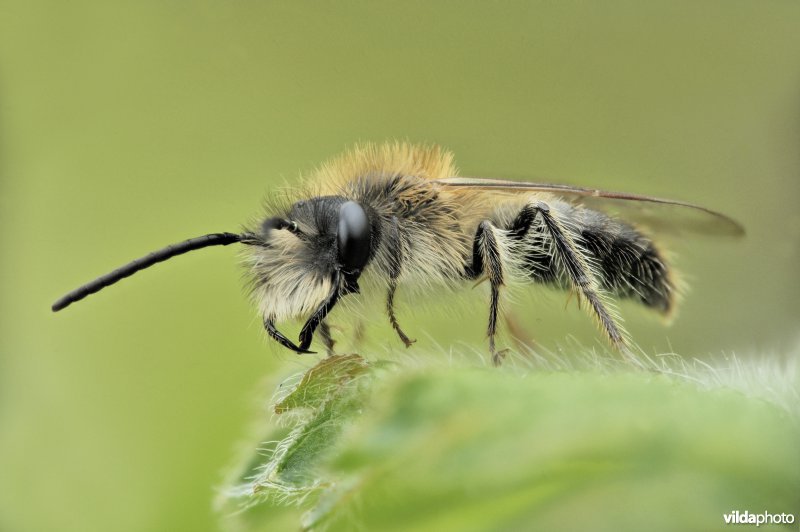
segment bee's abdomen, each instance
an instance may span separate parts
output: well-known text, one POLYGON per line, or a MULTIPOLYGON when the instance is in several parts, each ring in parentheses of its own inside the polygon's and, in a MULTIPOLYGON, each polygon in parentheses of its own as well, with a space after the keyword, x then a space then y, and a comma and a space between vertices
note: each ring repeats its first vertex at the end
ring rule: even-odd
POLYGON ((582 230, 580 237, 576 239, 578 246, 585 251, 593 260, 601 286, 616 296, 636 300, 648 307, 667 315, 672 309, 675 296, 675 290, 670 273, 670 269, 660 252, 651 241, 630 227, 622 226, 616 231, 606 231, 589 228, 582 230))
MULTIPOLYGON (((654 243, 635 229, 600 213, 586 210, 582 212, 572 210, 568 214, 569 222, 565 227, 578 248, 584 255, 600 286, 615 297, 635 300, 663 314, 669 314, 674 305, 676 293, 670 267, 654 243)), ((558 261, 552 256, 552 246, 548 245, 548 237, 541 225, 535 225, 527 236, 528 247, 524 262, 530 276, 534 281, 564 287, 569 286, 559 268, 558 261)))

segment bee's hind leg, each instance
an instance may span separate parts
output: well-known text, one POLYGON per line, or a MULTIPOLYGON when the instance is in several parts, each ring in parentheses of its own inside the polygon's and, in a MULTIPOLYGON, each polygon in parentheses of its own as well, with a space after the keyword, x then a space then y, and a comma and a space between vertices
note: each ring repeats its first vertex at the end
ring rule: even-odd
POLYGON ((590 268, 585 256, 576 245, 568 231, 564 229, 555 212, 551 210, 549 205, 541 201, 525 206, 518 216, 517 221, 523 218, 532 220, 536 216, 540 216, 543 222, 544 228, 552 239, 554 258, 582 298, 587 301, 591 310, 598 320, 601 327, 613 345, 622 352, 626 354, 626 343, 625 332, 611 313, 604 302, 595 275, 590 268))

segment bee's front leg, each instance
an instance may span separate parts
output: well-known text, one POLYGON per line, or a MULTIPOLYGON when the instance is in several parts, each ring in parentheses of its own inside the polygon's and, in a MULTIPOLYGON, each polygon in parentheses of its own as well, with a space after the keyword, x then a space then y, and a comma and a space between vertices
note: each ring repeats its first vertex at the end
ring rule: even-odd
MULTIPOLYGON (((342 276, 340 272, 337 270, 333 272, 331 280, 331 291, 327 298, 320 305, 306 322, 301 330, 299 338, 301 350, 307 350, 311 344, 315 330, 337 303, 340 297, 342 276)), ((357 283, 355 287, 357 290, 357 283)))
POLYGON ((327 356, 332 356, 335 354, 334 349, 336 342, 332 337, 331 333, 331 329, 326 319, 320 323, 319 330, 321 340, 326 349, 327 356))

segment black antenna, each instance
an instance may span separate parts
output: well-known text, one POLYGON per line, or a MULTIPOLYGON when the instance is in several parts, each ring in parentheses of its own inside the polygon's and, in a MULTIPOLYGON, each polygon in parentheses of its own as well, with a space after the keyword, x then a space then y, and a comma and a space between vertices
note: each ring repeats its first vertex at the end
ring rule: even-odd
POLYGON ((195 250, 211 246, 227 245, 238 242, 248 242, 255 236, 249 233, 241 234, 236 234, 225 232, 205 235, 167 246, 135 260, 72 291, 55 302, 52 306, 52 311, 56 312, 100 290, 153 265, 179 255, 195 250))

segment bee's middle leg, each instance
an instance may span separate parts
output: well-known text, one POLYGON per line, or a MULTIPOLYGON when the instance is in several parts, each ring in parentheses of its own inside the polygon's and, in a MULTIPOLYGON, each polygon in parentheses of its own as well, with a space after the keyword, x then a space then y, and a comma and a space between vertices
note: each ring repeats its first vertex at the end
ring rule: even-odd
POLYGON ((467 268, 468 275, 475 279, 485 273, 489 279, 491 292, 490 299, 489 320, 487 330, 489 341, 489 346, 493 364, 499 367, 507 350, 497 350, 495 338, 497 330, 497 323, 500 294, 500 288, 504 283, 503 266, 498 243, 499 234, 496 227, 491 221, 485 220, 480 223, 473 241, 473 255, 471 267, 467 268))
POLYGON ((392 221, 392 231, 388 234, 392 260, 390 264, 389 279, 389 284, 386 302, 386 308, 390 322, 400 339, 407 348, 411 346, 417 340, 409 338, 400 326, 394 311, 394 300, 397 287, 398 279, 400 275, 403 262, 403 250, 400 237, 398 221, 395 216, 392 221))
POLYGON ((417 340, 409 338, 405 332, 402 329, 399 324, 394 311, 394 298, 397 287, 396 279, 392 278, 390 281, 389 288, 387 295, 386 307, 390 322, 393 328, 407 349, 417 340))

